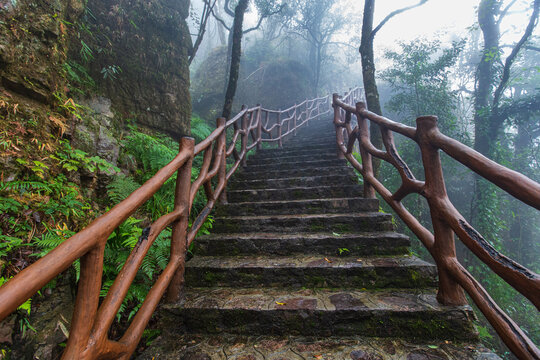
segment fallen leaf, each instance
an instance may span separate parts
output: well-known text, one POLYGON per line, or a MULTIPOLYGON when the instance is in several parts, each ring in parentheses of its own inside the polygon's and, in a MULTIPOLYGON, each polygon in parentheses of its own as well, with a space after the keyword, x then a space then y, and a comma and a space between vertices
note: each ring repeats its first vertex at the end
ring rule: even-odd
POLYGON ((362 262, 364 260, 360 259, 355 260, 358 262, 362 262))
POLYGON ((325 257, 324 260, 329 263, 332 263, 332 261, 325 257))
POLYGON ((437 349, 439 347, 435 345, 428 345, 429 348, 433 349, 437 349))
POLYGON ((321 355, 315 355, 315 358, 318 359, 323 359, 323 356, 321 355))
POLYGON ((280 306, 286 305, 286 303, 276 301, 275 303, 280 306))

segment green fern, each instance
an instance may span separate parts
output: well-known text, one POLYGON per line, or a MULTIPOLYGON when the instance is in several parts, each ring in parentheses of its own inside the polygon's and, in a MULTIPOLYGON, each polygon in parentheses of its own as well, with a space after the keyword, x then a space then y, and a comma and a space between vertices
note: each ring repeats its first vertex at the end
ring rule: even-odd
POLYGON ((114 178, 114 179, 107 187, 107 194, 113 205, 122 201, 133 192, 141 186, 140 184, 135 181, 132 177, 122 174, 114 178))
POLYGON ((76 233, 65 227, 61 229, 48 229, 48 231, 34 241, 34 245, 35 245, 42 250, 34 255, 34 256, 43 257, 70 237, 76 233))
POLYGON ((43 193, 47 195, 53 192, 53 191, 49 184, 43 182, 37 181, 14 181, 10 182, 0 182, 0 191, 12 191, 22 193, 33 191, 40 195, 43 193))
POLYGON ((191 135, 193 136, 197 143, 203 140, 209 136, 214 129, 207 125, 204 120, 199 117, 198 115, 194 114, 191 119, 191 135))

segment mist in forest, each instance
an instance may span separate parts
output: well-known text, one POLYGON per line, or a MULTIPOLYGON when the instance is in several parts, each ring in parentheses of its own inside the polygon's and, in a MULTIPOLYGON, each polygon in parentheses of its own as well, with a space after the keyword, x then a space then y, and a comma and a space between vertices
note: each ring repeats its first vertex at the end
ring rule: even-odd
MULTIPOLYGON (((437 115, 442 132, 490 158, 540 182, 540 29, 533 15, 533 1, 499 1, 490 6, 487 1, 402 1, 376 0, 374 4, 371 34, 363 40, 371 41, 374 61, 374 76, 381 112, 385 117, 415 127, 415 119, 422 115, 437 115)), ((361 54, 365 1, 339 0, 320 0, 268 1, 256 0, 249 3, 244 17, 241 59, 233 112, 243 104, 252 105, 260 103, 269 108, 285 108, 304 99, 336 92, 342 95, 349 87, 364 86, 362 58, 370 51, 361 54)), ((463 215, 497 250, 534 271, 540 271, 540 217, 538 211, 516 200, 493 185, 478 179, 472 172, 447 156, 442 155, 447 190, 453 203, 463 215)), ((234 13, 238 1, 214 0, 192 1, 189 25, 197 50, 190 65, 193 111, 210 124, 220 114, 228 82, 234 13)), ((463 265, 476 276, 496 300, 536 343, 540 342, 540 317, 534 306, 495 275, 457 240, 458 256, 463 265)), ((413 142, 397 137, 399 153, 420 180, 424 175, 419 151, 413 142)), ((403 203, 421 223, 430 227, 429 209, 423 200, 410 195, 403 203)), ((481 338, 505 356, 511 356, 483 318, 479 319, 481 338)), ((390 190, 396 190, 400 183, 395 170, 383 164, 379 176, 390 190)), ((417 240, 415 252, 428 260, 429 256, 417 240)), ((400 223, 400 231, 413 235, 400 223)), ((381 201, 384 211, 391 210, 381 201)))

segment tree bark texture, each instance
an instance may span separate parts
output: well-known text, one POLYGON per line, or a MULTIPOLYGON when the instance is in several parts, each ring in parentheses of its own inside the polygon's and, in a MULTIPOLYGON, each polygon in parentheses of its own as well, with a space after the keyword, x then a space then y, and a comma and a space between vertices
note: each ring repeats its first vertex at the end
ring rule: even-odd
POLYGON ((478 10, 478 20, 484 39, 484 44, 482 57, 478 65, 474 104, 474 110, 475 138, 474 149, 489 157, 492 152, 491 145, 496 139, 497 127, 490 123, 491 117, 491 109, 490 102, 492 97, 492 93, 495 74, 495 70, 494 66, 499 59, 500 54, 499 43, 499 26, 496 19, 496 15, 499 11, 500 6, 500 2, 493 0, 481 0, 478 10))
MULTIPOLYGON (((360 50, 363 80, 367 106, 370 111, 382 116, 382 113, 378 90, 375 78, 375 69, 373 43, 374 38, 373 29, 373 18, 374 14, 375 0, 365 0, 362 29, 360 50)), ((382 139, 379 127, 371 124, 370 131, 371 142, 378 148, 382 148, 382 139)), ((373 169, 375 177, 379 178, 380 166, 380 159, 373 158, 373 169)))
POLYGON ((228 83, 226 91, 224 104, 222 113, 222 117, 229 119, 232 111, 232 106, 237 86, 240 65, 241 53, 241 43, 243 32, 243 25, 244 15, 248 5, 249 0, 240 0, 235 9, 235 13, 232 31, 232 43, 231 60, 228 83))

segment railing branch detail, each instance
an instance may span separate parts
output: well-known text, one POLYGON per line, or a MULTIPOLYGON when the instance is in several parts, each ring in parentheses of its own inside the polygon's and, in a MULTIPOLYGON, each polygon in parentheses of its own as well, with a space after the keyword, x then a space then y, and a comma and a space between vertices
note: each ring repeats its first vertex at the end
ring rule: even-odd
POLYGON ((473 300, 511 351, 522 359, 540 359, 540 351, 510 317, 501 310, 481 285, 457 260, 454 241, 455 235, 483 262, 494 272, 528 299, 540 310, 540 276, 497 251, 469 224, 453 205, 447 195, 439 153, 439 149, 481 176, 498 186, 509 194, 535 208, 540 210, 540 185, 523 175, 498 164, 466 146, 440 133, 437 126, 437 118, 433 116, 418 117, 416 128, 404 125, 368 111, 362 102, 353 103, 364 96, 355 88, 342 98, 333 94, 334 121, 339 156, 348 160, 364 177, 365 197, 375 197, 374 190, 386 201, 429 251, 436 263, 439 277, 438 301, 443 304, 466 305, 465 291, 473 300), (421 152, 425 181, 417 180, 399 154, 393 141, 393 131, 416 142, 421 152), (393 195, 374 175, 372 167, 372 155, 391 164, 397 171, 401 179, 401 185, 393 195), (433 233, 423 226, 400 202, 411 193, 417 193, 426 199, 430 210, 433 233), (379 126, 386 151, 375 148, 369 139, 368 120, 374 126, 379 126), (355 146, 359 147, 362 164, 351 154, 355 146), (350 124, 353 113, 356 117, 358 124, 353 130, 350 124))

